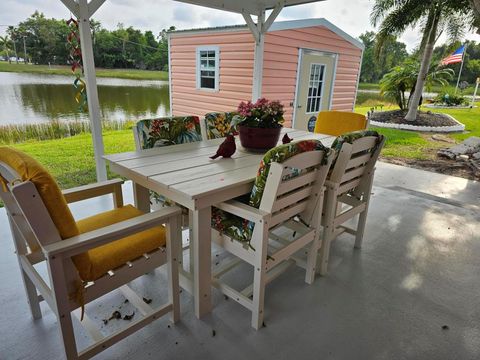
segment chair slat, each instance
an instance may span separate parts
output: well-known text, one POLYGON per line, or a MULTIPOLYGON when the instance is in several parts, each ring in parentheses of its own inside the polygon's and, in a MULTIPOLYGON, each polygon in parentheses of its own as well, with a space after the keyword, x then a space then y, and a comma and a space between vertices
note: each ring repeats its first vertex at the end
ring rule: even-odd
POLYGON ((276 212, 279 210, 292 205, 308 197, 309 197, 313 190, 313 186, 309 186, 307 187, 301 188, 279 199, 277 197, 277 199, 274 203, 272 208, 272 212, 276 212))
POLYGON ((378 140, 378 138, 374 136, 368 136, 355 140, 352 145, 352 154, 353 154, 373 148, 376 144, 378 140))
POLYGON ((341 184, 338 190, 338 194, 340 195, 356 187, 360 184, 361 178, 358 178, 354 179, 345 183, 341 184))
POLYGON ((346 172, 345 173, 342 177, 340 183, 342 184, 351 180, 358 177, 362 176, 366 170, 366 167, 364 166, 360 166, 362 167, 358 167, 346 172))
POLYGON ((305 174, 300 175, 296 177, 285 181, 280 184, 278 188, 277 195, 281 195, 291 191, 297 188, 304 186, 313 182, 316 178, 316 171, 312 171, 305 174))
POLYGON ((308 151, 296 155, 282 162, 283 167, 291 167, 299 169, 305 169, 313 166, 317 166, 321 163, 324 156, 324 151, 308 151))
POLYGON ((273 227, 278 224, 287 220, 300 213, 304 210, 306 209, 308 203, 308 199, 302 201, 295 205, 289 208, 284 209, 280 212, 272 216, 272 218, 270 221, 269 227, 273 227))
POLYGON ((357 167, 366 163, 369 161, 372 155, 371 153, 367 153, 356 157, 353 157, 348 161, 346 169, 348 170, 349 169, 357 167))

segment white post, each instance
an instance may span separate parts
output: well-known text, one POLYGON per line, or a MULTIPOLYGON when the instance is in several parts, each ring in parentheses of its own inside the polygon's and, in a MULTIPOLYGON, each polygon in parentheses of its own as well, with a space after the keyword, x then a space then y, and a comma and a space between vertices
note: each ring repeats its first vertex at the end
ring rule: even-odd
POLYGON ((102 128, 100 116, 100 108, 99 104, 94 61, 92 41, 89 21, 90 19, 90 14, 87 0, 78 0, 79 17, 79 28, 81 44, 82 58, 83 66, 85 75, 88 105, 95 159, 96 167, 97 180, 102 181, 107 180, 106 164, 102 157, 104 153, 104 147, 102 135, 102 128))
POLYGON ((250 14, 242 13, 243 16, 255 40, 255 45, 254 62, 253 73, 252 96, 252 101, 255 101, 261 97, 262 88, 263 72, 264 44, 264 36, 276 18, 283 8, 283 4, 279 3, 273 10, 267 19, 265 19, 265 11, 263 10, 259 13, 256 25, 253 21, 250 14))
POLYGON ((480 82, 480 77, 477 77, 476 82, 476 84, 473 96, 472 95, 472 99, 470 107, 473 108, 477 92, 480 82))
POLYGON ((257 23, 258 35, 256 39, 255 45, 254 62, 253 72, 252 101, 254 102, 261 97, 262 86, 263 68, 264 42, 264 36, 263 25, 265 17, 265 12, 263 11, 259 14, 257 23))

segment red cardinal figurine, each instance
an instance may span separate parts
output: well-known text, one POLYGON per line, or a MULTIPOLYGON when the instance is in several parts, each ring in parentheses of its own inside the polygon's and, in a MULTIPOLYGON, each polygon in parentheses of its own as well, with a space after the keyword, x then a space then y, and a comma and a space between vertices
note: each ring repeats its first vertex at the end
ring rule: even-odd
POLYGON ((235 153, 236 149, 235 139, 233 135, 227 135, 226 140, 222 143, 220 145, 215 155, 210 157, 211 159, 215 159, 220 156, 224 158, 229 158, 235 153))
POLYGON ((290 138, 289 138, 288 134, 285 134, 283 138, 282 137, 282 142, 283 144, 287 144, 291 142, 294 139, 290 138))

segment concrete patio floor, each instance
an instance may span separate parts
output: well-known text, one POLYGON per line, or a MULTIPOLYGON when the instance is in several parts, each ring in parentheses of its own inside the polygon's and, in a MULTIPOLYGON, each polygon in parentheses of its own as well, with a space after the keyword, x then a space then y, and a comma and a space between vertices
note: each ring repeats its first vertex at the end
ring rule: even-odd
MULTIPOLYGON (((202 320, 194 318, 192 298, 184 290, 181 295, 181 322, 170 326, 167 318, 160 319, 96 357, 100 359, 373 359, 480 359, 480 183, 467 180, 379 162, 362 250, 353 250, 353 239, 344 235, 334 242, 328 277, 318 277, 310 287, 304 283, 304 272, 299 268, 292 267, 269 285, 266 294, 266 327, 257 332, 250 327, 250 312, 213 290, 214 311, 202 320)), ((46 304, 42 305, 44 318, 33 321, 28 309, 4 209, 0 210, 0 359, 63 359, 63 353, 55 316, 46 304)), ((115 310, 123 306, 122 312, 132 313, 120 294, 113 294, 87 307, 87 314, 100 324, 115 310)), ((159 270, 153 275, 147 275, 134 283, 134 287, 158 304, 165 298, 165 275, 159 270)), ((75 216, 80 218, 110 207, 110 200, 106 198, 72 205, 75 216)), ((76 322, 75 327, 79 334, 81 348, 90 342, 76 322)), ((116 320, 103 327, 107 333, 122 324, 123 320, 116 320)), ((236 274, 237 282, 250 275, 247 269, 236 274)), ((213 266, 223 260, 223 254, 215 253, 213 266)), ((126 200, 131 202, 130 189, 126 185, 126 200)))

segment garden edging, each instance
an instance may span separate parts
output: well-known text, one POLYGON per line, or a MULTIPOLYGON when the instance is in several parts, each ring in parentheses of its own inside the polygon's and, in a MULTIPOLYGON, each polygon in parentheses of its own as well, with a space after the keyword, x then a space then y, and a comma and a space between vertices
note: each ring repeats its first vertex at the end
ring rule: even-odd
POLYGON ((388 123, 380 122, 369 120, 369 125, 374 126, 385 128, 391 128, 395 129, 415 131, 430 132, 460 132, 465 130, 465 125, 461 123, 454 118, 448 114, 444 114, 454 121, 458 125, 448 126, 421 126, 405 124, 388 123))

